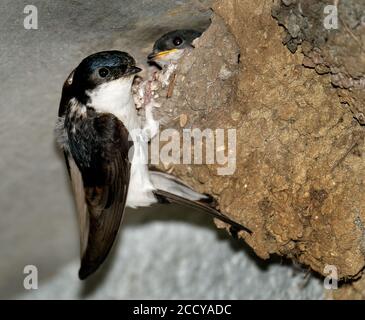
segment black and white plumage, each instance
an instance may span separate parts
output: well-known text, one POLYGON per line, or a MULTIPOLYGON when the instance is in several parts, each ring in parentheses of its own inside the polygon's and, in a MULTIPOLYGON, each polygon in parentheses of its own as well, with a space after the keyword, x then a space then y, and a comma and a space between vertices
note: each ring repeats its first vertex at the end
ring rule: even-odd
POLYGON ((149 170, 145 145, 147 131, 152 136, 158 133, 158 123, 153 119, 151 106, 146 109, 146 120, 143 125, 135 107, 132 95, 132 85, 135 74, 142 70, 136 66, 135 60, 127 53, 116 51, 106 51, 97 53, 85 58, 66 80, 63 88, 56 130, 57 140, 64 152, 66 162, 75 195, 80 227, 81 253, 81 267, 79 271, 79 279, 84 279, 96 271, 108 255, 118 232, 126 206, 134 208, 146 206, 159 202, 178 203, 202 209, 210 213, 215 217, 228 223, 240 230, 251 231, 234 222, 212 207, 213 203, 209 197, 196 192, 174 177, 167 174, 149 170))
POLYGON ((193 43, 194 40, 202 35, 202 33, 196 30, 188 29, 179 29, 166 33, 155 42, 152 53, 148 55, 148 60, 155 63, 161 67, 165 66, 172 62, 175 62, 181 58, 185 50, 188 50, 194 48, 193 43))

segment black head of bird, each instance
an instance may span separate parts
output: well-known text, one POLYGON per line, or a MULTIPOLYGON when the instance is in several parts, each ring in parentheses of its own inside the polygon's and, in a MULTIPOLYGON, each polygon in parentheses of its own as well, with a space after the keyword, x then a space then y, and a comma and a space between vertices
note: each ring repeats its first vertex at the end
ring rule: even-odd
POLYGON ((125 52, 117 51, 105 51, 93 54, 85 58, 71 74, 67 80, 68 86, 66 85, 69 95, 73 95, 79 102, 86 104, 89 97, 88 93, 100 86, 110 83, 116 80, 126 80, 133 79, 135 74, 141 72, 140 68, 136 67, 136 62, 132 56, 125 52))
POLYGON ((185 50, 194 48, 193 44, 192 44, 195 39, 201 36, 201 32, 194 30, 186 29, 182 29, 169 32, 164 35, 157 40, 154 45, 153 52, 148 56, 148 60, 157 64, 160 66, 163 66, 173 61, 177 61, 181 57, 185 50))

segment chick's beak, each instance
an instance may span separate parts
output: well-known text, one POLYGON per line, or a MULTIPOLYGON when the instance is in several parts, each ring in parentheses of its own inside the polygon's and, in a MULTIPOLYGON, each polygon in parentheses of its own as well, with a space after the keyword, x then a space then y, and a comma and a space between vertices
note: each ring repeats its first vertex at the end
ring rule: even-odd
POLYGON ((150 60, 154 60, 154 59, 156 55, 155 53, 152 53, 148 55, 147 59, 150 60))
POLYGON ((178 51, 178 49, 170 49, 172 50, 168 50, 160 52, 154 52, 148 55, 148 60, 152 61, 154 60, 158 60, 158 59, 170 54, 178 51))

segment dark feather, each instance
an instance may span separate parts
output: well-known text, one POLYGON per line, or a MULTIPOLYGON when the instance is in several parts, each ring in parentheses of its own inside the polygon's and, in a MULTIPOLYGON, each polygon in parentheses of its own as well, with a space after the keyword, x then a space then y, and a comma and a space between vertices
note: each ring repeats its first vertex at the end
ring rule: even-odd
POLYGON ((252 235, 252 231, 236 222, 232 220, 228 217, 219 211, 214 208, 215 202, 212 198, 203 199, 198 201, 193 201, 165 191, 161 190, 155 190, 154 193, 158 200, 163 203, 174 203, 186 206, 191 208, 203 210, 204 212, 208 213, 215 218, 229 224, 233 227, 239 231, 244 231, 252 235))
POLYGON ((68 161, 80 219, 81 237, 81 267, 79 273, 80 279, 84 279, 97 270, 108 254, 113 244, 120 226, 125 207, 130 175, 130 163, 128 157, 128 152, 133 143, 128 141, 128 132, 121 121, 111 114, 99 114, 89 107, 85 116, 70 120, 66 115, 65 126, 68 136, 69 148, 68 161))

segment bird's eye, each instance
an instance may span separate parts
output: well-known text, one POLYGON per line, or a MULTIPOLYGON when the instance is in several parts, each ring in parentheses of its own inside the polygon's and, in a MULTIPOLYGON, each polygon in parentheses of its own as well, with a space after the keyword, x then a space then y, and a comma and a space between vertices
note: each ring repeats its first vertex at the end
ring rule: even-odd
POLYGON ((173 44, 176 46, 178 46, 182 44, 183 42, 182 38, 178 37, 176 37, 175 39, 174 37, 173 44))
POLYGON ((107 77, 109 74, 109 70, 106 68, 100 68, 98 71, 100 77, 103 78, 107 77))

